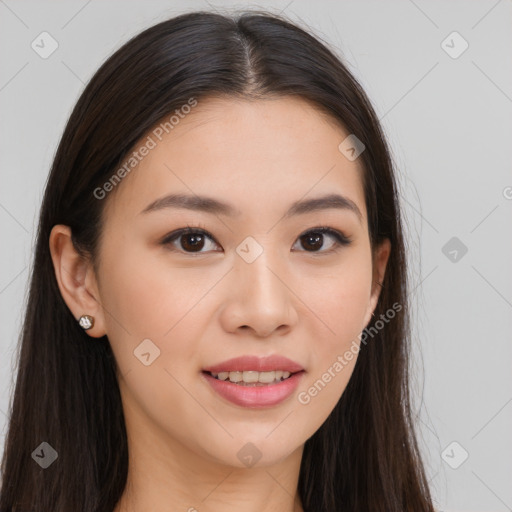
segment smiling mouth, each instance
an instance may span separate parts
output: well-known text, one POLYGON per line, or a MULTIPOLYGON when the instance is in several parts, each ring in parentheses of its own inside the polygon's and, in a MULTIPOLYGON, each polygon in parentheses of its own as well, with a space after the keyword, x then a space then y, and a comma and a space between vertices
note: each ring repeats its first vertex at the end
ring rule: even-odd
POLYGON ((242 386, 253 387, 257 387, 278 384, 290 378, 291 376, 301 372, 292 373, 288 371, 281 371, 281 370, 261 372, 248 370, 250 371, 240 371, 222 372, 218 373, 205 371, 203 372, 218 380, 223 381, 242 386))

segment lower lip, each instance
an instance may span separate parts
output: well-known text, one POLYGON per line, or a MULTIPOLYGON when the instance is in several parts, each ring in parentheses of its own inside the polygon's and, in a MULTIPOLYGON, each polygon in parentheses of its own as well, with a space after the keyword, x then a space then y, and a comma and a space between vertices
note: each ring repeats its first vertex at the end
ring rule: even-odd
POLYGON ((250 408, 260 408, 274 406, 284 401, 295 391, 304 372, 302 371, 292 375, 287 379, 278 383, 261 386, 245 386, 232 383, 228 381, 223 381, 215 378, 205 371, 201 373, 214 390, 225 399, 237 405, 250 408))

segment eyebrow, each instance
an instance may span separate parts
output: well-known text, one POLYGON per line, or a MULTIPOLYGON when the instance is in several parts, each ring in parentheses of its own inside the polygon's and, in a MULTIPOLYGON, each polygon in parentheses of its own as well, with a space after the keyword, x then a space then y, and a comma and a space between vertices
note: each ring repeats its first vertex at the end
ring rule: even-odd
MULTIPOLYGON (((168 208, 188 209, 218 215, 223 215, 232 217, 241 215, 241 211, 226 203, 210 197, 204 196, 181 194, 169 194, 154 201, 141 211, 141 214, 160 210, 168 208)), ((293 203, 285 214, 283 218, 289 218, 293 216, 305 214, 327 209, 337 209, 350 211, 356 215, 361 223, 362 219, 362 214, 355 202, 344 196, 337 194, 330 194, 321 197, 310 199, 297 201, 293 203)))

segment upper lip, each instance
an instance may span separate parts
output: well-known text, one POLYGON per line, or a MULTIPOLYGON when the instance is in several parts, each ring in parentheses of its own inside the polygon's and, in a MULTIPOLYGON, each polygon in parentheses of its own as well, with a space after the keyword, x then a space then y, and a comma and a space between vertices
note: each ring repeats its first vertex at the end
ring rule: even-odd
POLYGON ((262 357, 245 355, 245 356, 239 357, 227 360, 218 364, 203 368, 203 371, 214 373, 237 371, 256 371, 260 372, 271 371, 286 371, 293 373, 305 370, 300 364, 285 357, 280 355, 274 355, 262 357))

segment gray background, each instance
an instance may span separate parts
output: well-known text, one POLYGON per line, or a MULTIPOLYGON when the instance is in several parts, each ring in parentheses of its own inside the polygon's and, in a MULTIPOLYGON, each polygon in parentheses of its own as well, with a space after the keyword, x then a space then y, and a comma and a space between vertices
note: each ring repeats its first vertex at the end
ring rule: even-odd
POLYGON ((268 8, 308 27, 335 47, 368 93, 388 135, 399 174, 409 242, 413 309, 414 351, 413 386, 420 439, 435 500, 444 511, 512 511, 512 378, 511 374, 512 280, 512 170, 512 5, 510 1, 440 2, 413 0, 378 2, 286 0, 259 4, 197 1, 121 2, 105 1, 65 2, 0 0, 0 113, 0 168, 2 173, 0 195, 1 250, 0 255, 0 346, 0 421, 4 437, 19 333, 37 220, 44 184, 64 124, 84 85, 103 60, 132 35, 165 18, 191 9, 268 8), (43 30, 49 32, 60 46, 45 60, 30 47, 43 30), (470 46, 462 55, 452 58, 463 48, 461 39, 449 35, 456 30, 470 46), (443 247, 455 236, 455 246, 443 247), (469 249, 463 256, 461 243, 469 249))

